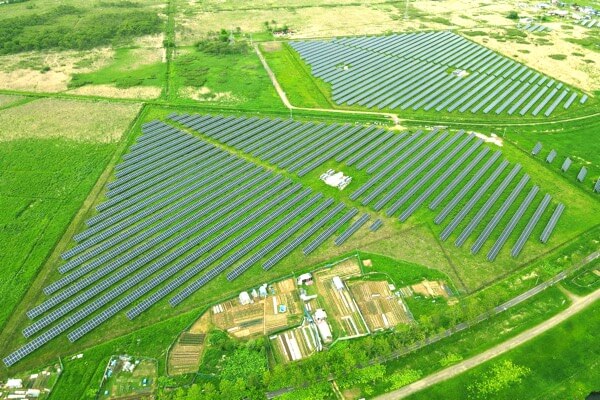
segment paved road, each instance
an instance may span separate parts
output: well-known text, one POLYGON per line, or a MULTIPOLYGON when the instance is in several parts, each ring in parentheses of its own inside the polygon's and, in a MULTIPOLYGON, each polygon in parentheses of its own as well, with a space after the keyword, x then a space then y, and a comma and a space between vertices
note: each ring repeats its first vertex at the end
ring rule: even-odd
POLYGON ((573 297, 573 303, 565 310, 536 326, 480 354, 417 381, 402 388, 374 398, 380 400, 392 400, 404 398, 419 391, 456 376, 489 360, 511 350, 520 345, 532 339, 554 327, 593 303, 600 298, 600 289, 584 297, 573 297))

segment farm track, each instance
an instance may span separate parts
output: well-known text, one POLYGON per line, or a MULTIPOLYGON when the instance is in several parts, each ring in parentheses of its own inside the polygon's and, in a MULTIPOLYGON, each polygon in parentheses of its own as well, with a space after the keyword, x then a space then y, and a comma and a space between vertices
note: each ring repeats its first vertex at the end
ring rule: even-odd
POLYGON ((590 306, 600 298, 600 289, 597 290, 588 295, 581 297, 569 296, 573 299, 573 303, 565 310, 536 326, 486 351, 452 366, 412 383, 397 390, 375 397, 375 399, 384 400, 400 399, 454 377, 486 362, 515 348, 535 338, 553 328, 579 312, 590 306))

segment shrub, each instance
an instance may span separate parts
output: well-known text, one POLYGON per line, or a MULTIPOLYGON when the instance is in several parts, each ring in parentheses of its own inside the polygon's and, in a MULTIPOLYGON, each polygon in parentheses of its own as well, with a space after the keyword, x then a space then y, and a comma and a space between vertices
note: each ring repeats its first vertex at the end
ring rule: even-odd
POLYGON ((510 11, 507 16, 508 19, 517 20, 519 19, 519 16, 517 12, 515 11, 510 11))

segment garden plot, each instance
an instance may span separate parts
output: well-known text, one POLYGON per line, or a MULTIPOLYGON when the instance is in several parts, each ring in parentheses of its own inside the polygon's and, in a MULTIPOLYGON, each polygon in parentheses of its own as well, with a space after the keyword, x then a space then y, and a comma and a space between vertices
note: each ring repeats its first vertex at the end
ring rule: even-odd
POLYGON ((271 343, 276 354, 278 360, 286 362, 296 361, 310 356, 320 348, 318 336, 313 325, 304 325, 302 326, 271 337, 271 343))
POLYGON ((383 330, 393 328, 401 323, 409 323, 411 320, 406 306, 402 301, 400 297, 392 293, 389 283, 385 281, 360 281, 358 282, 350 282, 348 286, 365 320, 367 325, 371 331, 383 330))
POLYGON ((219 328, 238 338, 243 338, 272 333, 284 329, 295 322, 299 322, 303 311, 295 292, 295 286, 292 278, 270 285, 268 295, 264 297, 255 297, 252 303, 242 305, 237 298, 213 306, 211 311, 213 323, 219 328))
POLYGON ((156 361, 151 359, 135 359, 130 356, 113 356, 110 360, 104 374, 98 398, 104 400, 129 399, 149 400, 154 398, 154 393, 156 386, 157 368, 156 361))
POLYGON ((197 371, 202 353, 204 348, 204 340, 210 324, 210 313, 206 312, 188 331, 184 331, 179 337, 177 341, 169 351, 168 363, 168 371, 171 375, 187 373, 193 373, 197 371))
MULTIPOLYGON (((339 336, 346 337, 361 336, 369 333, 369 330, 353 297, 343 279, 348 277, 354 275, 353 271, 361 272, 357 265, 356 268, 352 268, 351 264, 342 263, 339 267, 334 267, 330 269, 319 271, 314 274, 316 289, 319 295, 318 303, 323 304, 323 308, 328 312, 329 320, 333 327, 339 329, 339 336), (344 275, 338 274, 340 271, 344 275)), ((356 263, 356 259, 352 261, 356 263)))

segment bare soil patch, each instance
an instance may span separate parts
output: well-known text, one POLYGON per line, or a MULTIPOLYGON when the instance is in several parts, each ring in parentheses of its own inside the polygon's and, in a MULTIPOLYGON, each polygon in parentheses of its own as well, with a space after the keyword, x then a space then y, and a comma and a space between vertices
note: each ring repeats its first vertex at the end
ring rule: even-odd
POLYGON ((42 92, 58 92, 66 90, 72 73, 84 73, 97 70, 109 64, 114 56, 114 49, 106 47, 83 51, 42 52, 28 52, 15 55, 0 56, 0 89, 42 92))

